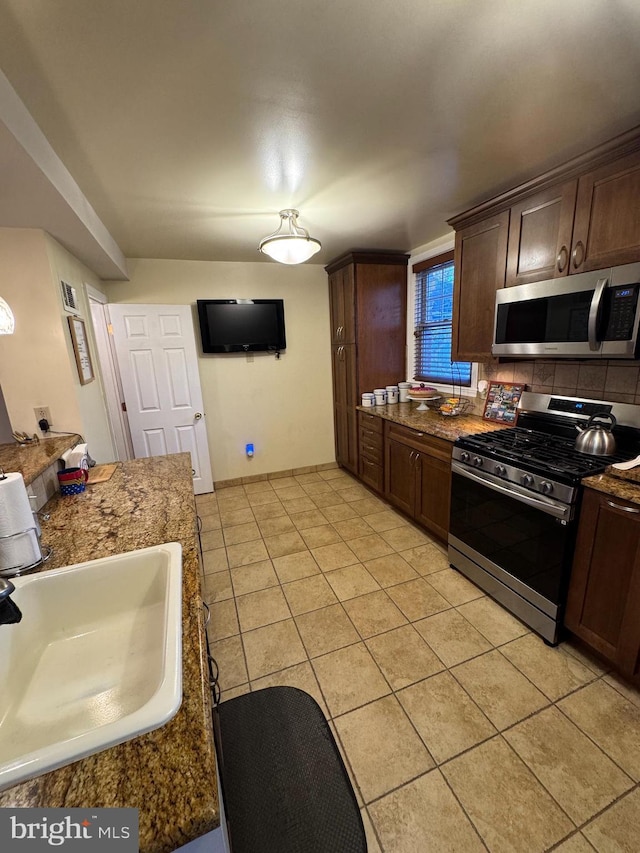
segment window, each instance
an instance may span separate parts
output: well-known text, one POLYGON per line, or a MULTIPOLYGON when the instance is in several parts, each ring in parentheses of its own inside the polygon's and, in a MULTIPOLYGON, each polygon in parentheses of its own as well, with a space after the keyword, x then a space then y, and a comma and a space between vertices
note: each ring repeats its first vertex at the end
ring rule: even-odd
POLYGON ((414 326, 415 348, 414 379, 435 384, 454 385, 470 388, 472 377, 472 363, 451 361, 452 318, 454 271, 453 252, 451 251, 416 264, 412 268, 415 275, 415 322, 414 326))

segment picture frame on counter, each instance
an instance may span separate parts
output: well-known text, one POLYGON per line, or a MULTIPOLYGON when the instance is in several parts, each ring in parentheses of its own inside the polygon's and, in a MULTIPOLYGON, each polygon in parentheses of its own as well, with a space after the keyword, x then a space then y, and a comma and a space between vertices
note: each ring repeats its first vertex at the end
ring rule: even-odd
POLYGON ((508 426, 513 426, 517 423, 518 413, 517 407, 522 394, 525 389, 525 384, 519 383, 510 383, 492 380, 489 384, 483 412, 483 419, 493 422, 502 423, 508 426))
POLYGON ((85 385, 94 380, 95 376, 91 359, 86 331, 85 322, 81 318, 73 316, 68 316, 72 344, 79 376, 80 384, 85 385))

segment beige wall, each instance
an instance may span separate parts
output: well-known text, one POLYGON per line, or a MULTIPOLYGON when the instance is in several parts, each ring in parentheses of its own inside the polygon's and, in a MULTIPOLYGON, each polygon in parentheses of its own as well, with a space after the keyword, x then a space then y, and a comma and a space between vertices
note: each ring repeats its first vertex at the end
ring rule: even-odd
POLYGON ((76 397, 82 429, 80 431, 87 441, 89 450, 93 458, 99 462, 113 461, 116 457, 115 447, 111 434, 105 407, 105 399, 93 331, 91 312, 84 284, 89 284, 99 290, 103 290, 101 280, 54 239, 45 233, 46 245, 51 267, 54 290, 59 302, 68 360, 71 365, 71 381, 76 397), (80 385, 68 323, 68 315, 62 311, 62 301, 59 288, 59 280, 64 280, 76 289, 80 314, 84 320, 90 347, 95 380, 84 385, 80 385))
POLYGON ((102 282, 110 302, 195 305, 198 298, 284 298, 287 348, 279 360, 268 354, 202 355, 195 315, 199 367, 214 481, 253 475, 335 461, 331 374, 328 290, 326 274, 320 265, 287 266, 269 263, 236 263, 137 259, 127 261, 131 282, 102 282), (247 442, 255 443, 255 456, 250 460, 244 455, 247 442))
POLYGON ((71 344, 67 316, 63 311, 58 278, 64 278, 75 287, 81 300, 82 316, 87 320, 88 314, 82 285, 85 280, 98 285, 99 280, 83 265, 41 230, 0 228, 0 293, 12 308, 16 321, 15 333, 10 336, 0 336, 0 381, 12 427, 32 434, 39 431, 33 409, 37 406, 46 406, 50 408, 53 430, 79 432, 87 439, 92 455, 99 461, 107 461, 114 458, 99 381, 80 386, 71 344))

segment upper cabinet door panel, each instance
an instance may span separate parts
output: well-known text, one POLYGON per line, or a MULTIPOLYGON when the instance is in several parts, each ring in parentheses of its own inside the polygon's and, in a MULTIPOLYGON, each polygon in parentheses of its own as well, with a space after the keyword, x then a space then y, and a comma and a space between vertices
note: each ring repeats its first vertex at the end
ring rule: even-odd
POLYGON ((627 263, 637 262, 640 257, 640 151, 593 170, 579 179, 570 272, 577 273, 627 263))
POLYGON ((339 270, 329 275, 330 305, 331 339, 332 344, 338 344, 342 343, 342 339, 341 335, 344 328, 345 321, 344 314, 344 299, 342 282, 343 274, 343 270, 339 270))
POLYGON ((331 332, 331 339, 333 344, 353 343, 355 339, 355 283, 353 265, 333 272, 329 277, 331 332))
POLYGON ((505 285, 509 216, 509 210, 456 232, 452 356, 456 360, 474 361, 484 359, 491 355, 494 323, 495 293, 505 285))
POLYGON ((510 215, 506 281, 506 287, 567 275, 569 270, 572 232, 577 188, 577 181, 573 180, 541 192, 513 206, 510 215))

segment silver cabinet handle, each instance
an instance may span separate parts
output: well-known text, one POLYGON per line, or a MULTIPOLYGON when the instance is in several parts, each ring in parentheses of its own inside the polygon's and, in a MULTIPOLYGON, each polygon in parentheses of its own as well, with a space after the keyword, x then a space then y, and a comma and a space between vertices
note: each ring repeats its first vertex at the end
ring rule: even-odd
POLYGON ((607 505, 614 509, 626 512, 632 514, 640 514, 640 509, 633 507, 619 505, 610 500, 606 500, 607 505))
POLYGON ((203 414, 199 412, 196 412, 194 416, 194 419, 197 421, 201 420, 203 416, 203 414))
POLYGON ((566 267, 568 259, 568 251, 567 246, 563 245, 558 253, 556 261, 557 265, 558 272, 563 272, 566 267))
POLYGON ((581 266, 584 260, 585 251, 584 250, 584 245, 582 241, 578 241, 575 246, 572 253, 572 259, 574 270, 581 266), (578 251, 580 251, 580 260, 578 260, 578 251))

